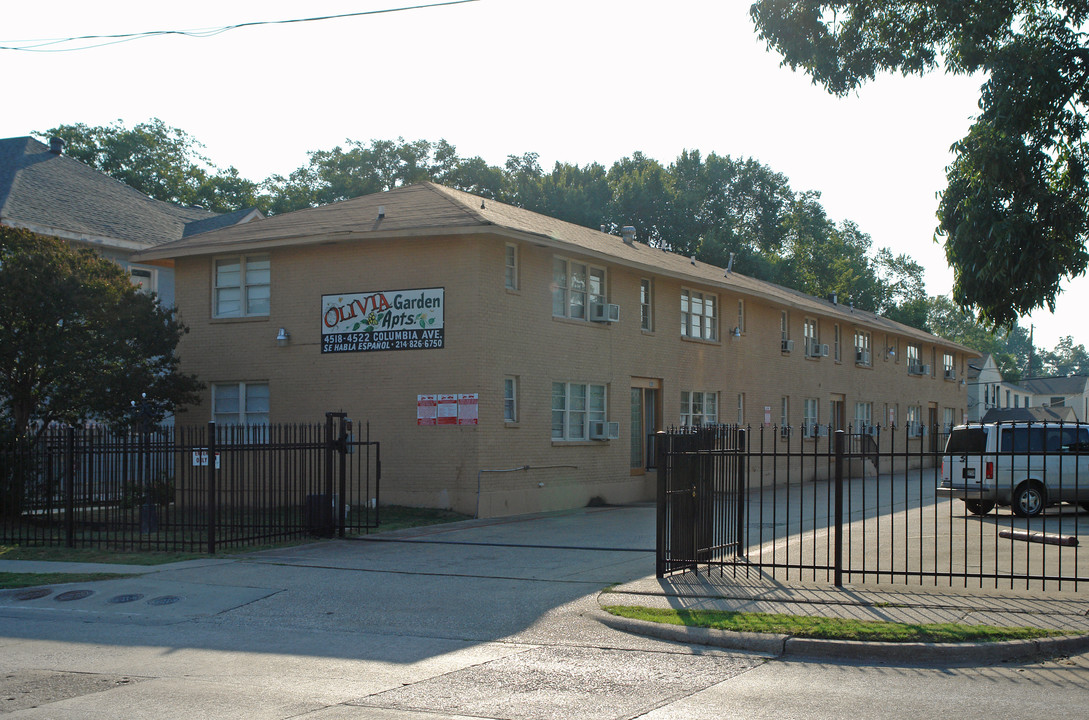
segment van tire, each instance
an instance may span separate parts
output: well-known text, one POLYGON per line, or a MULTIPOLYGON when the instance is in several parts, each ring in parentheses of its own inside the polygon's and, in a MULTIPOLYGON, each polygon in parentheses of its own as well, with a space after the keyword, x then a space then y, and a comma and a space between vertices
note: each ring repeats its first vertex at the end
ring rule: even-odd
POLYGON ((985 515, 995 508, 995 501, 975 500, 965 500, 964 502, 969 513, 975 515, 985 515))
POLYGON ((1030 518, 1040 515, 1046 506, 1046 492, 1040 483, 1033 481, 1028 481, 1019 486, 1013 495, 1011 504, 1014 514, 1020 517, 1030 518))

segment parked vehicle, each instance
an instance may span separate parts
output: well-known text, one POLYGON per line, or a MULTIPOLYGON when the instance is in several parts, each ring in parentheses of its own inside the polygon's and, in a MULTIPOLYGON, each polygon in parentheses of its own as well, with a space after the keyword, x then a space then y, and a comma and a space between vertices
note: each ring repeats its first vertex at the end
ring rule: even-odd
POLYGON ((1080 504, 1083 509, 1089 510, 1089 423, 1006 422, 954 426, 947 441, 941 469, 941 483, 937 490, 937 495, 962 499, 970 513, 981 515, 990 512, 996 505, 1009 506, 1019 517, 1035 517, 1050 505, 1063 502, 1080 504))

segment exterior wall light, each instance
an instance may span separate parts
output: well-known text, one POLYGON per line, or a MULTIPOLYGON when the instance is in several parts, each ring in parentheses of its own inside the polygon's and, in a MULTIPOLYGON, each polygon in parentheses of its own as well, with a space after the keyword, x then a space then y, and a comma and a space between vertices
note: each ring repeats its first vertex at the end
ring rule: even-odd
POLYGON ((730 333, 733 337, 740 337, 741 335, 741 330, 739 326, 737 326, 731 330, 730 333))
POLYGON ((280 326, 276 338, 276 342, 279 347, 283 347, 287 346, 290 340, 290 335, 286 329, 280 326))

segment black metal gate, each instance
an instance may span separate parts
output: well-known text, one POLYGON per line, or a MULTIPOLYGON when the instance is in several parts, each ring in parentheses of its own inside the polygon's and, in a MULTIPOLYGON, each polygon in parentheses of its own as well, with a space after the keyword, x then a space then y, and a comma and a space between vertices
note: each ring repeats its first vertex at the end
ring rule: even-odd
POLYGON ((214 553, 218 549, 279 542, 315 535, 328 536, 364 533, 379 526, 380 444, 371 440, 369 424, 363 425, 363 438, 357 438, 352 422, 342 413, 326 413, 325 424, 149 427, 118 433, 102 428, 66 427, 46 430, 34 445, 0 445, 0 543, 161 550, 214 553))
POLYGON ((661 577, 671 573, 697 569, 699 564, 717 563, 743 551, 744 535, 746 469, 744 460, 745 430, 738 427, 716 426, 658 434, 657 576, 661 577))

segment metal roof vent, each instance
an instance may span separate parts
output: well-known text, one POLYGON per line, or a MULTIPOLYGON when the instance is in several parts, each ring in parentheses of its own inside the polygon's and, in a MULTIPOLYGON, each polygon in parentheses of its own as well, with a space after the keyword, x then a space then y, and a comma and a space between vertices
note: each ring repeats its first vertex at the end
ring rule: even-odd
POLYGON ((62 138, 56 137, 52 137, 50 140, 50 152, 55 155, 61 155, 65 144, 65 142, 62 138))
POLYGON ((622 236, 624 244, 632 245, 635 239, 636 233, 635 227, 630 225, 621 227, 622 236))

